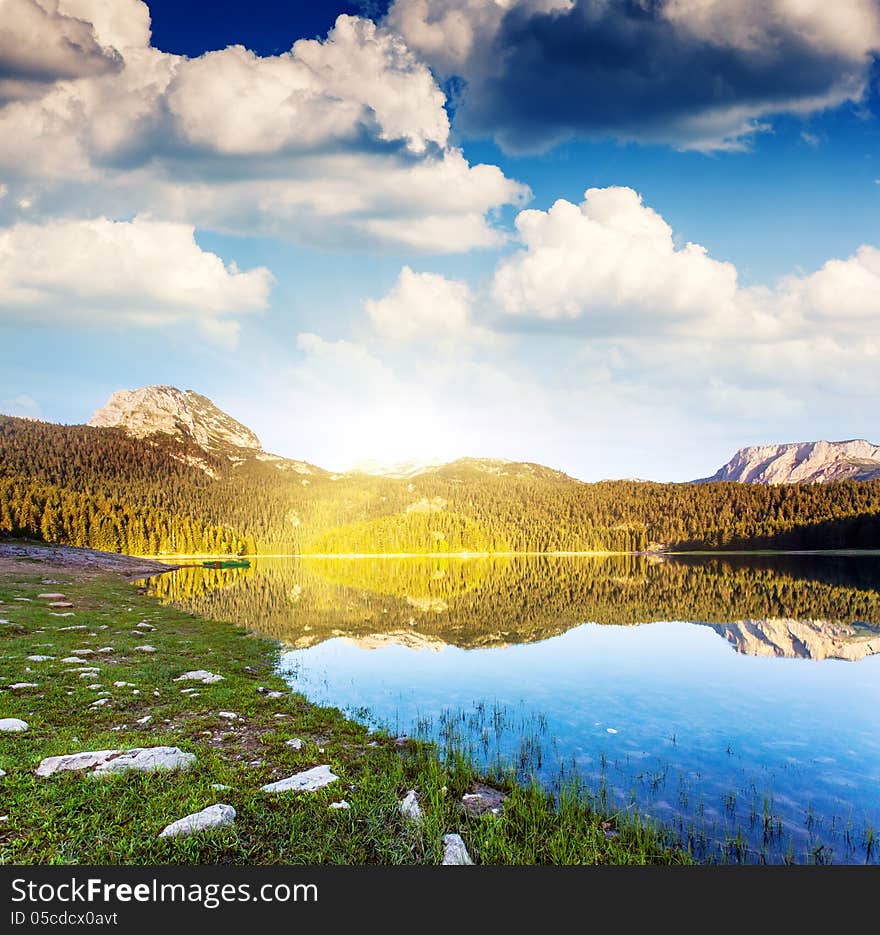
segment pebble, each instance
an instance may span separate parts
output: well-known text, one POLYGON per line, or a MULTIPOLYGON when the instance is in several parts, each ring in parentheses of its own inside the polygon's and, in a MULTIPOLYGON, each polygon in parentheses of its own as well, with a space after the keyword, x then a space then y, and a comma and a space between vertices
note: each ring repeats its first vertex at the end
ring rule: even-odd
POLYGON ((232 824, 236 816, 236 810, 230 805, 220 803, 208 807, 198 812, 186 816, 166 826, 159 835, 159 838, 186 835, 232 824))
POLYGON ((424 817, 423 812, 418 800, 418 793, 411 788, 399 805, 399 809, 402 816, 407 819, 414 822, 420 822, 424 817))
POLYGON ((62 600, 66 599, 66 595, 62 593, 43 593, 38 595, 38 599, 58 600, 62 600))
POLYGON ((217 716, 230 720, 236 720, 240 718, 240 716, 234 712, 226 711, 220 711, 217 716))
POLYGON ((174 679, 173 681, 177 682, 190 680, 202 682, 204 684, 212 684, 224 680, 224 676, 200 669, 189 671, 174 679))
POLYGON ((0 732, 23 732, 29 730, 29 724, 21 719, 15 718, 2 718, 0 721, 0 732))
POLYGON ((37 683, 23 682, 17 682, 19 683, 14 683, 8 686, 9 688, 14 690, 23 689, 35 688, 39 687, 37 683))
POLYGON ((308 791, 315 791, 338 780, 338 776, 331 771, 329 765, 320 765, 281 780, 262 786, 260 791, 269 792, 308 791))
POLYGON ((155 647, 147 644, 134 647, 134 651, 137 651, 147 653, 154 653, 157 651, 155 647))
POLYGON ((300 750, 303 746, 303 741, 298 738, 295 738, 285 741, 285 744, 295 750, 300 750))
POLYGON ((352 806, 344 799, 337 802, 332 802, 328 807, 329 809, 334 810, 349 810, 352 806))
POLYGON ((37 662, 41 662, 51 660, 55 658, 51 656, 41 655, 32 655, 27 657, 28 661, 37 662))
POLYGON ((441 865, 473 865, 473 862, 460 835, 456 834, 446 834, 443 839, 445 850, 443 859, 441 865))

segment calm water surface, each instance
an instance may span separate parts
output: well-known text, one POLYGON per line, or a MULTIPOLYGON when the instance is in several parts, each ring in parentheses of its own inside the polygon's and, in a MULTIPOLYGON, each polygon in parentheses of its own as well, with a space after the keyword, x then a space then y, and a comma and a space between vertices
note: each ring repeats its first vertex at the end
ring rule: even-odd
POLYGON ((316 702, 332 704, 378 726, 466 746, 488 766, 508 766, 552 785, 577 775, 596 793, 604 789, 618 807, 650 816, 668 827, 702 858, 754 861, 880 862, 880 591, 880 556, 770 556, 706 558, 582 557, 259 560, 248 570, 185 569, 152 581, 158 595, 204 614, 240 623, 283 642, 282 670, 292 687, 316 702))

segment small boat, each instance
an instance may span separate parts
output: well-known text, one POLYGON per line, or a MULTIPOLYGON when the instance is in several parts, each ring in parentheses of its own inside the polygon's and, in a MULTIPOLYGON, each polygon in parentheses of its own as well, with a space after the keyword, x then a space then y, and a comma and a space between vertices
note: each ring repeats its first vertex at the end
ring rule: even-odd
POLYGON ((206 560, 202 562, 203 567, 216 569, 237 568, 250 568, 250 561, 246 559, 215 559, 213 560, 206 560))

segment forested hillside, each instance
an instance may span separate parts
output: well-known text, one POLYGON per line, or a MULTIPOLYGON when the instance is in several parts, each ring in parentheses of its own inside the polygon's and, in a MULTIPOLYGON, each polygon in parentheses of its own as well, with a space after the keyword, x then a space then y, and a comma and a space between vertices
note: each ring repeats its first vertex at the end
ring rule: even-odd
POLYGON ((230 458, 209 454, 193 444, 161 435, 142 440, 130 438, 121 429, 64 426, 0 416, 0 535, 23 536, 138 554, 357 553, 524 551, 643 551, 649 549, 692 549, 880 547, 880 482, 843 482, 824 485, 751 486, 733 483, 674 484, 616 481, 587 484, 540 465, 464 459, 408 479, 302 470, 302 463, 264 456, 230 458))

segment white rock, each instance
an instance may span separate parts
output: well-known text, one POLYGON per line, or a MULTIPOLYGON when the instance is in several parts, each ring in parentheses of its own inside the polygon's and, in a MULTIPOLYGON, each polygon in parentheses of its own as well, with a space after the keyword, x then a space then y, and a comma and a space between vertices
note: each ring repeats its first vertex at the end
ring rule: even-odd
POLYGON ((124 681, 114 681, 114 687, 136 687, 137 684, 124 681))
POLYGON ((419 804, 417 791, 411 789, 401 802, 399 807, 401 815, 407 819, 416 822, 420 822, 423 818, 423 812, 419 804))
POLYGON ((302 740, 298 738, 295 738, 285 741, 285 744, 295 750, 301 750, 304 744, 302 740))
POLYGON ((104 687, 103 686, 103 685, 99 683, 94 683, 87 686, 88 690, 98 690, 104 687))
POLYGON ((221 783, 212 784, 211 788, 216 791, 227 791, 231 789, 231 786, 221 783))
POLYGON ((136 723, 142 725, 148 724, 152 719, 152 715, 148 715, 136 720, 136 723))
POLYGON ((29 727, 28 723, 18 718, 2 718, 0 721, 0 731, 5 732, 20 732, 27 731, 29 727))
POLYGON ((6 776, 6 771, 1 768, 0 769, 0 778, 2 778, 6 776))
POLYGON ((286 696, 286 693, 281 691, 269 691, 267 697, 271 699, 276 699, 281 698, 286 696))
POLYGON ((72 602, 66 601, 54 601, 50 602, 48 606, 54 608, 69 608, 74 606, 72 602))
POLYGON ((100 698, 94 702, 89 705, 90 708, 95 708, 104 706, 109 703, 109 699, 105 698, 100 698))
POLYGON ((94 655, 94 650, 87 648, 83 648, 79 649, 71 650, 71 655, 82 656, 94 655))
POLYGON ((328 765, 320 765, 293 775, 285 779, 262 786, 260 791, 269 792, 308 791, 315 791, 338 780, 338 776, 333 773, 328 765))
POLYGON ((157 651, 155 647, 147 644, 134 647, 134 651, 137 651, 147 653, 154 653, 157 651))
POLYGON ((37 776, 44 778, 62 771, 86 771, 93 775, 101 775, 129 771, 149 772, 159 770, 174 770, 187 769, 195 763, 196 757, 192 754, 183 752, 178 747, 159 746, 150 748, 134 748, 123 752, 118 750, 107 750, 64 755, 45 758, 40 764, 36 771, 37 776))
POLYGON ((221 711, 217 713, 219 717, 230 720, 235 720, 239 719, 239 715, 234 712, 228 711, 221 711))
POLYGON ((14 683, 8 686, 11 689, 17 690, 19 689, 38 688, 38 683, 22 682, 17 682, 19 683, 14 683))
POLYGON ((197 681, 207 684, 212 684, 224 680, 224 676, 200 669, 187 672, 172 681, 178 682, 190 680, 197 681))
POLYGON ((59 600, 64 600, 66 597, 66 595, 62 593, 43 593, 38 595, 38 599, 59 600))
POLYGON ((111 653, 115 650, 112 646, 108 646, 102 647, 96 650, 97 653, 106 654, 111 653))
POLYGON ((473 862, 460 835, 456 834, 446 834, 443 839, 445 847, 444 856, 441 865, 473 865, 473 862))
POLYGON ((343 799, 337 802, 332 802, 328 807, 329 809, 334 810, 350 810, 351 806, 347 801, 343 799))
POLYGON ((49 661, 55 658, 51 656, 41 655, 32 655, 27 657, 28 661, 36 662, 40 662, 49 661))
POLYGON ((160 833, 159 837, 169 837, 192 834, 207 830, 232 824, 236 816, 236 811, 232 806, 220 803, 207 807, 199 812, 188 815, 170 824, 160 833))

